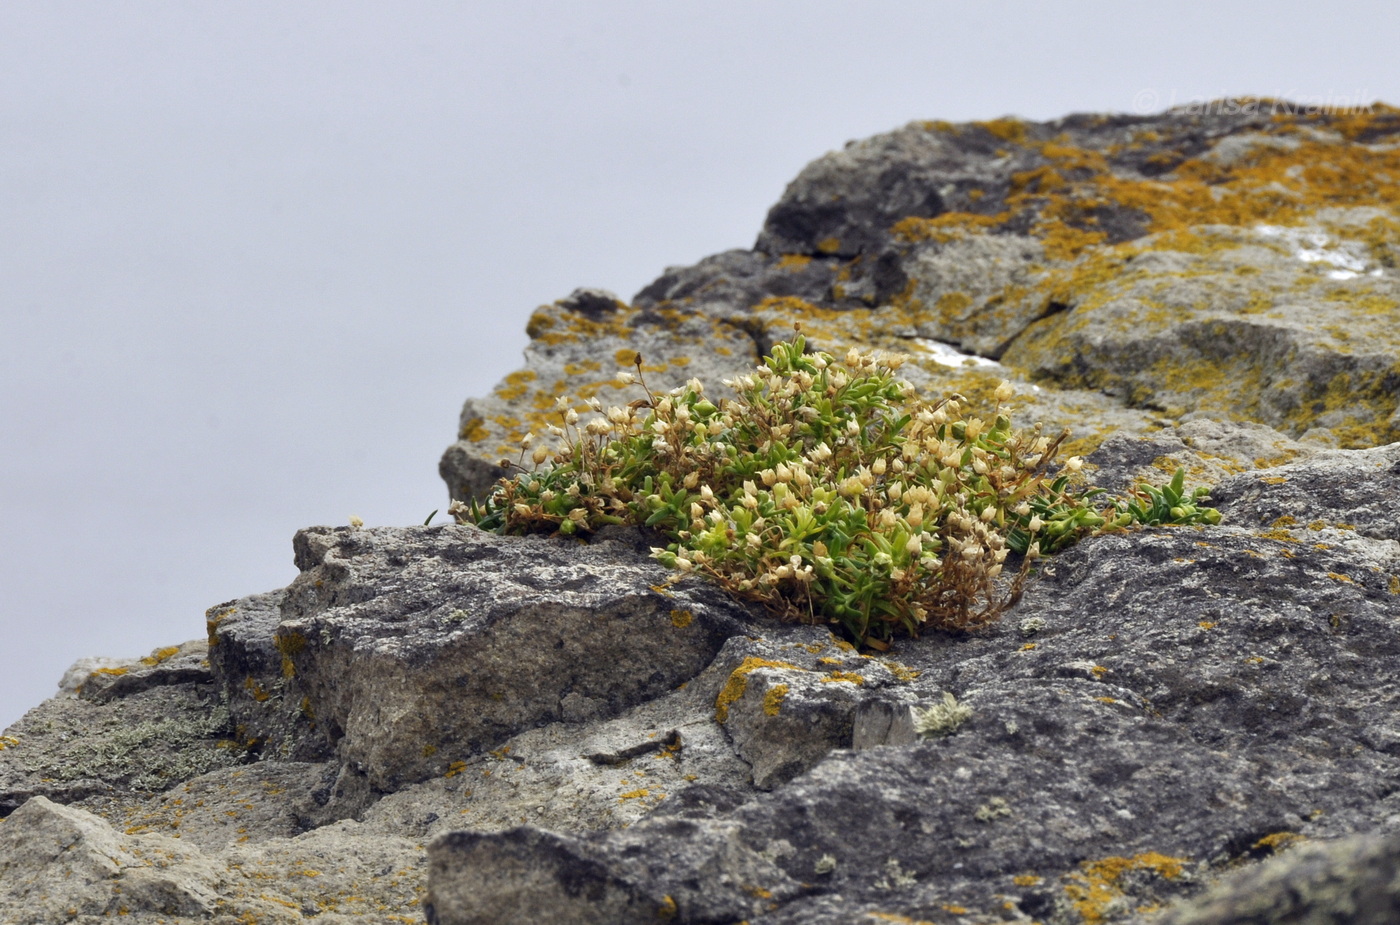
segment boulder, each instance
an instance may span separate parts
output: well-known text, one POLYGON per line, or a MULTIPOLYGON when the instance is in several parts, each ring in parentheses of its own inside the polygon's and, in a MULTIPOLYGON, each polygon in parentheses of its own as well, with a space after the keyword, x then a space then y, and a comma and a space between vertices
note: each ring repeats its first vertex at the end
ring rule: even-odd
POLYGON ((552 721, 607 717, 683 684, 706 666, 728 638, 742 630, 747 612, 715 587, 699 580, 679 582, 664 568, 614 541, 588 545, 562 539, 498 537, 469 526, 448 525, 397 529, 307 529, 297 534, 296 553, 301 575, 287 590, 275 636, 289 683, 286 698, 299 702, 350 769, 381 793, 446 772, 457 761, 497 747, 516 732, 552 721))

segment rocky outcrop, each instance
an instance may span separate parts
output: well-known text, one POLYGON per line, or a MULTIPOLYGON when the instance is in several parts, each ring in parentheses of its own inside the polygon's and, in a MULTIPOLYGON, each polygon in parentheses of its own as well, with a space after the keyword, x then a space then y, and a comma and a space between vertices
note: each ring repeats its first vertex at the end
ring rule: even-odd
POLYGON ((1394 662, 1400 655, 1400 447, 1396 416, 1397 116, 1385 109, 1364 117, 1073 117, 1054 123, 915 124, 828 155, 804 170, 770 213, 757 245, 668 271, 629 303, 586 289, 532 316, 525 368, 467 407, 442 469, 454 498, 482 492, 559 407, 626 403, 644 386, 613 384, 614 368, 631 368, 654 391, 696 376, 716 391, 798 323, 818 348, 895 347, 915 356, 902 371, 923 390, 960 391, 975 403, 1010 378, 1020 416, 1074 429, 1094 482, 1116 489, 1184 467, 1225 514, 1220 526, 1146 529, 1091 538, 1040 564, 1023 597, 1000 622, 973 635, 930 634, 883 652, 857 650, 823 625, 782 625, 650 560, 643 532, 612 529, 590 540, 497 537, 467 526, 303 529, 293 541, 299 576, 289 587, 211 607, 202 639, 131 660, 85 659, 65 676, 59 693, 0 736, 0 920, 22 922, 378 922, 994 923, 1183 923, 1386 922, 1392 920, 1400 742, 1394 662))
POLYGON ((1265 425, 1278 432, 1276 451, 1257 457, 1227 455, 1225 464, 1243 468, 1290 458, 1306 446, 1366 447, 1400 440, 1400 330, 1397 326, 1400 180, 1400 114, 1386 107, 1348 116, 1296 115, 1266 104, 1223 115, 1075 116, 1053 122, 915 123, 826 155, 805 168, 770 212, 753 251, 731 251, 667 272, 628 303, 585 289, 535 313, 524 365, 485 398, 466 403, 459 435, 440 466, 455 498, 485 490, 501 458, 517 459, 524 434, 555 422, 555 399, 563 398, 584 414, 588 398, 621 405, 642 394, 612 379, 640 351, 653 387, 671 386, 695 374, 712 387, 800 325, 813 347, 842 354, 849 345, 899 350, 914 358, 902 371, 920 389, 985 399, 1003 378, 1014 382, 1023 419, 1075 431, 1074 452, 1088 453, 1112 435, 1147 436, 1201 417, 1265 425))

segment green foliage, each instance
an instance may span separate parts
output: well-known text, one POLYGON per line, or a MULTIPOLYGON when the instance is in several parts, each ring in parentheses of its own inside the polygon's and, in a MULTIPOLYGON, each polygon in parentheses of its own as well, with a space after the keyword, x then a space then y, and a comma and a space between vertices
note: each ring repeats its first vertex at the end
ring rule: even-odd
POLYGON ((1086 535, 1140 523, 1216 522, 1218 513, 1195 505, 1205 490, 1184 496, 1180 471, 1170 486, 1095 505, 1101 491, 1075 487, 1079 458, 1053 465, 1065 434, 1049 438, 1039 426, 1017 431, 1003 405, 1013 392, 1004 382, 987 417, 975 417, 960 394, 927 402, 894 375, 903 358, 850 352, 841 362, 827 353, 806 353, 801 335, 778 345, 755 372, 726 383, 738 396, 715 403, 696 379, 660 397, 650 392, 627 408, 610 408, 580 426, 579 413, 560 400, 562 451, 533 450, 534 470, 501 481, 485 502, 453 507, 457 518, 501 533, 587 534, 609 524, 643 525, 657 530, 668 542, 652 553, 675 569, 704 573, 734 594, 788 618, 841 624, 855 640, 879 647, 898 632, 973 628, 995 619, 1019 594, 1031 562, 1086 535), (1022 567, 1013 575, 1002 575, 1009 552, 1023 554, 1022 567))

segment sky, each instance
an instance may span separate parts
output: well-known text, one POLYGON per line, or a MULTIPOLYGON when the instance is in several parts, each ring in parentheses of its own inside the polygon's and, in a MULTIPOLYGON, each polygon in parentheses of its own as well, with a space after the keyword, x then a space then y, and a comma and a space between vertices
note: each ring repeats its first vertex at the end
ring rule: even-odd
POLYGON ((713 2, 471 2, 16 0, 0 4, 0 729, 52 694, 66 667, 83 656, 132 657, 203 635, 205 608, 293 580, 291 537, 299 527, 363 519, 369 526, 418 524, 447 501, 436 461, 455 435, 459 406, 519 366, 529 312, 584 285, 631 296, 665 268, 753 242, 766 212, 805 163, 850 141, 921 119, 1051 118, 1083 111, 1145 112, 1231 94, 1400 105, 1400 4, 1177 3, 713 2))

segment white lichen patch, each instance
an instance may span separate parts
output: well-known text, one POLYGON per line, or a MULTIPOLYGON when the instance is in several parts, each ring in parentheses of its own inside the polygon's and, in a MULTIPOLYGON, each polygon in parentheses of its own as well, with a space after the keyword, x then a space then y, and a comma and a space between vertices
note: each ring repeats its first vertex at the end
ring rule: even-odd
POLYGON ((921 710, 916 710, 914 714, 914 727, 917 734, 927 737, 943 737, 951 734, 968 719, 972 716, 973 712, 969 707, 958 702, 953 694, 944 691, 942 702, 921 710))

